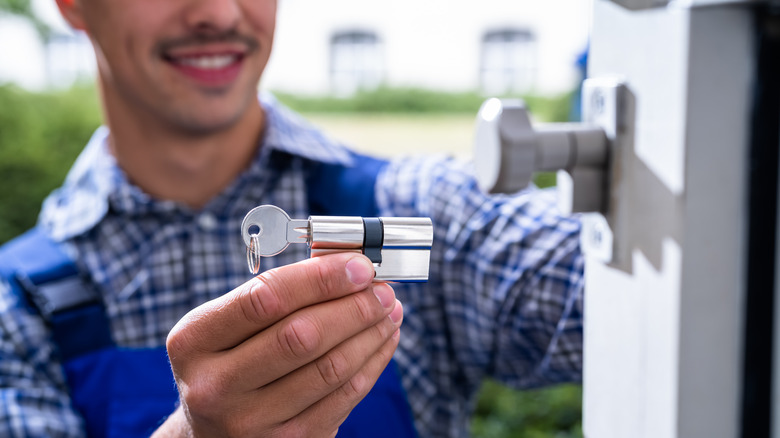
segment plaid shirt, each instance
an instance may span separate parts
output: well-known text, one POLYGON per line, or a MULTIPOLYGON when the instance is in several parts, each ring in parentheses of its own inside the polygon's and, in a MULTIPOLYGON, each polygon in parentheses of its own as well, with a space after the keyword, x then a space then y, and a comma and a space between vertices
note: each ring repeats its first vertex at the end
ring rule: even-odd
MULTIPOLYGON (((579 222, 557 215, 551 193, 532 189, 513 196, 487 196, 478 190, 467 165, 443 157, 394 159, 377 179, 376 198, 382 216, 431 216, 435 227, 429 283, 394 285, 398 298, 404 303, 405 315, 401 339, 395 357, 420 436, 466 436, 475 393, 486 376, 523 389, 555 382, 580 380, 582 359, 583 260, 578 245, 579 222)), ((294 217, 308 217, 305 161, 350 163, 348 151, 267 96, 260 98, 268 117, 262 145, 248 169, 203 209, 196 211, 172 202, 153 199, 129 182, 106 148, 107 128, 98 129, 62 185, 45 201, 39 222, 54 239, 65 244, 102 293, 115 342, 122 347, 155 347, 163 345, 170 329, 187 311, 232 289, 251 278, 245 263, 245 247, 238 230, 246 212, 259 204, 276 204, 294 217), (281 165, 274 157, 281 153, 289 158, 281 165)), ((43 321, 0 285, 0 436, 83 436, 83 421, 71 406, 61 366, 43 321)), ((306 245, 292 245, 283 254, 261 260, 263 270, 307 258, 306 245)))

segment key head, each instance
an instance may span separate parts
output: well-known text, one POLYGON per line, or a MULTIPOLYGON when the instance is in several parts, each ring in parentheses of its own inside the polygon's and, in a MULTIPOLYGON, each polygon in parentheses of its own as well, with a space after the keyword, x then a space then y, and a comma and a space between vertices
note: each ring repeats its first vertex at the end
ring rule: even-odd
POLYGON ((257 234, 259 246, 257 254, 265 257, 277 255, 286 249, 289 244, 287 237, 287 229, 290 218, 285 211, 278 207, 271 205, 261 205, 249 211, 242 222, 241 231, 244 242, 249 247, 251 238, 253 234, 257 234))

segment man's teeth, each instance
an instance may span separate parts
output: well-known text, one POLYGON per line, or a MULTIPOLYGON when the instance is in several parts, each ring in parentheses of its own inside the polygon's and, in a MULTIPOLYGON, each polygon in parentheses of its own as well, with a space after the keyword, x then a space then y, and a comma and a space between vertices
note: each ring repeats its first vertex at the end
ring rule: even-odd
POLYGON ((200 69, 213 70, 224 68, 236 61, 237 57, 236 55, 212 55, 210 56, 188 57, 179 58, 176 60, 179 64, 200 69))

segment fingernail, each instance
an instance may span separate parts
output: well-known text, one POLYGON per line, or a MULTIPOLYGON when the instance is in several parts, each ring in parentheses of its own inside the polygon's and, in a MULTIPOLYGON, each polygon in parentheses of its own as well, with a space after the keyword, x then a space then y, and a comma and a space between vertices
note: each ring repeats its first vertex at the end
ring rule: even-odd
POLYGON ((403 316, 403 307, 401 303, 401 302, 396 299, 396 303, 395 307, 391 313, 390 312, 389 317, 393 322, 394 323, 398 323, 402 320, 403 316))
POLYGON ((365 284, 374 278, 374 268, 367 260, 360 257, 356 257, 349 260, 346 264, 346 274, 349 280, 354 284, 365 284))
POLYGON ((395 300, 395 295, 393 289, 389 285, 382 283, 374 284, 373 291, 377 298, 384 308, 388 308, 391 307, 395 300))

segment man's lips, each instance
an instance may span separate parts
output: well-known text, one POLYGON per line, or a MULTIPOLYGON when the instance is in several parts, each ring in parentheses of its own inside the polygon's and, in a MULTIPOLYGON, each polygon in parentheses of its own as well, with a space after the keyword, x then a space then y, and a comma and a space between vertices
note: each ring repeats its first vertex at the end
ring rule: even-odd
POLYGON ((233 83, 242 72, 247 57, 259 50, 259 43, 257 39, 233 31, 218 35, 191 35, 161 41, 157 47, 157 51, 162 57, 185 81, 209 88, 218 88, 223 89, 233 83))
POLYGON ((245 57, 244 53, 231 51, 230 52, 212 53, 202 53, 168 54, 164 55, 164 59, 183 75, 203 85, 212 86, 223 86, 227 85, 236 79, 240 72, 245 57))
POLYGON ((205 70, 217 70, 225 68, 230 65, 239 61, 243 56, 239 54, 215 54, 213 55, 190 56, 180 57, 170 57, 169 60, 175 64, 205 70))

